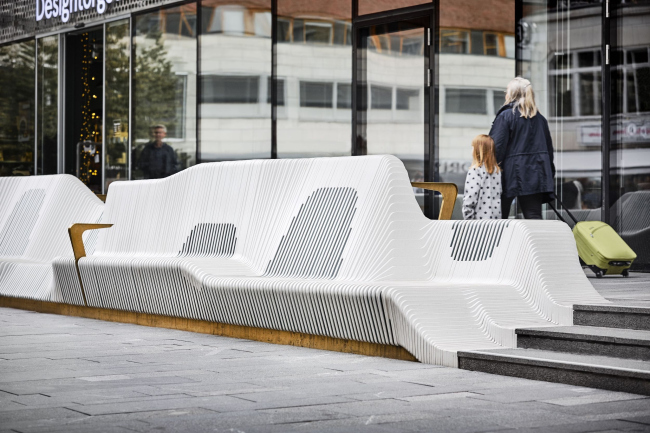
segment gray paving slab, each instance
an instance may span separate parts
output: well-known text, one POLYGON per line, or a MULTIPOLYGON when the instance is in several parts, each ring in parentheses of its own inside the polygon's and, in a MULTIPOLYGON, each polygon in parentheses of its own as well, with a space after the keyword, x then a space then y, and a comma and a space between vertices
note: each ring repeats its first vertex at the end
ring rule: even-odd
MULTIPOLYGON (((275 345, 209 335, 5 309, 0 309, 0 428, 24 432, 121 432, 132 431, 200 432, 204 431, 243 432, 382 432, 567 431, 579 433, 590 431, 650 431, 650 399, 642 396, 481 373, 401 361, 275 345)), ((637 302, 645 300, 645 278, 630 277, 635 286, 627 294, 637 302)), ((608 282, 601 292, 621 298, 628 295, 608 282)), ((601 280, 589 279, 597 286, 601 280)))
POLYGON ((636 272, 631 272, 629 278, 625 278, 621 276, 606 276, 597 279, 591 270, 585 269, 585 273, 592 284, 601 295, 610 300, 620 305, 625 305, 646 307, 650 307, 650 273, 636 272))

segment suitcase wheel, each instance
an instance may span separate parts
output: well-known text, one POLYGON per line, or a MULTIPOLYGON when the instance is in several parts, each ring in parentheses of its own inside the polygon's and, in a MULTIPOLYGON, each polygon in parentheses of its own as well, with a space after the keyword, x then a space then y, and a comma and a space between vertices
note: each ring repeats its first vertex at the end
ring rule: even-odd
POLYGON ((629 273, 628 269, 626 269, 622 271, 622 276, 625 277, 629 277, 629 273))
POLYGON ((598 278, 602 278, 604 274, 604 273, 602 269, 594 265, 590 265, 589 267, 596 276, 598 278))

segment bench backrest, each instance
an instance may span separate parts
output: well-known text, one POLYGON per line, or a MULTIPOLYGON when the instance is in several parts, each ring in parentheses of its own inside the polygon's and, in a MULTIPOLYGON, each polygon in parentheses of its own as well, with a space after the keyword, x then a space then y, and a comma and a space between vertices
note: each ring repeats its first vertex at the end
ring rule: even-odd
POLYGON ((418 207, 403 162, 392 156, 368 156, 361 157, 242 161, 201 164, 165 179, 112 184, 108 194, 103 222, 115 224, 111 229, 100 231, 96 255, 157 256, 227 256, 247 261, 258 273, 277 277, 286 276, 316 278, 333 278, 361 272, 375 275, 390 266, 390 262, 411 250, 413 245, 390 241, 395 233, 421 228, 429 223, 418 207), (391 250, 377 250, 378 244, 391 250))
POLYGON ((54 175, 50 176, 10 177, 0 178, 0 257, 18 258, 38 262, 50 262, 58 256, 73 256, 67 229, 71 224, 81 222, 97 222, 101 217, 104 204, 81 182, 71 175, 54 175))

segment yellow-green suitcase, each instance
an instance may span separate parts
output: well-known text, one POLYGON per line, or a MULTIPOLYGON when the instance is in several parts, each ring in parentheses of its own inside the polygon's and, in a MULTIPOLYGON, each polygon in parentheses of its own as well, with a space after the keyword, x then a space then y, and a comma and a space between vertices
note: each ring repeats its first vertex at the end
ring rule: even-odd
MULTIPOLYGON (((604 275, 621 274, 625 277, 629 276, 628 270, 633 262, 637 257, 635 253, 610 225, 600 221, 577 221, 570 211, 562 206, 567 213, 575 223, 573 230, 574 237, 576 241, 579 256, 582 262, 587 266, 600 278, 604 275)), ((562 221, 566 222, 554 206, 550 205, 562 221)))

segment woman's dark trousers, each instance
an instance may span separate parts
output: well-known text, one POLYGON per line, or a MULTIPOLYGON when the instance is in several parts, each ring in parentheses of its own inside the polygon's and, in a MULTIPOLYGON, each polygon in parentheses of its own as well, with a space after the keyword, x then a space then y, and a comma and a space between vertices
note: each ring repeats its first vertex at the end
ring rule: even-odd
MULTIPOLYGON (((542 205, 544 202, 545 194, 541 193, 536 194, 519 196, 518 199, 519 205, 523 213, 525 219, 542 219, 542 205)), ((510 212, 510 208, 514 198, 502 197, 501 201, 502 205, 502 218, 507 219, 510 212)))

